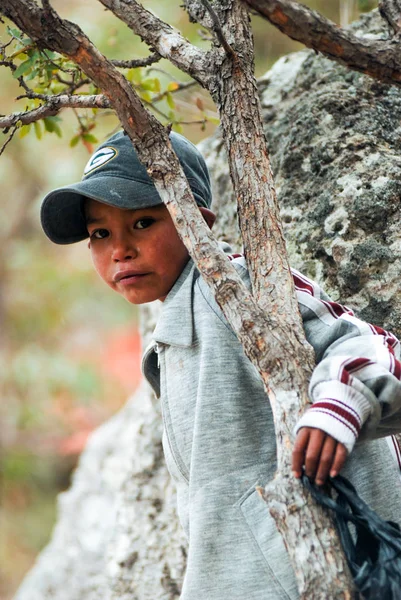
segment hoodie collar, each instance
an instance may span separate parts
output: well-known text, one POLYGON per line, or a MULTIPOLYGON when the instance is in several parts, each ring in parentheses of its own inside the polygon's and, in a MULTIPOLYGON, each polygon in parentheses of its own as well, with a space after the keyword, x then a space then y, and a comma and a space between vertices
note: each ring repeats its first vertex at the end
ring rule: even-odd
POLYGON ((160 315, 155 329, 153 335, 153 339, 158 343, 186 347, 190 347, 193 342, 193 321, 192 302, 193 284, 198 275, 198 273, 192 260, 189 260, 181 274, 170 291, 163 303, 160 315))

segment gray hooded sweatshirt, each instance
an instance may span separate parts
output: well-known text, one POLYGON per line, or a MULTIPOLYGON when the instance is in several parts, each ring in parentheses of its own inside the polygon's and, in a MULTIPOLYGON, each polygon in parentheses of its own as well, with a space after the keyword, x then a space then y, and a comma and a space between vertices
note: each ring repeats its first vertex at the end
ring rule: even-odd
MULTIPOLYGON (((153 337, 154 341, 144 354, 143 372, 161 401, 164 426, 163 444, 167 465, 177 487, 178 515, 189 541, 187 568, 181 600, 246 600, 263 600, 298 599, 294 575, 284 545, 266 505, 255 490, 256 485, 265 485, 274 475, 276 468, 276 444, 271 408, 260 377, 244 353, 241 346, 191 260, 165 300, 153 337)), ((313 405, 298 425, 319 427, 347 446, 352 453, 343 472, 353 482, 361 496, 384 518, 401 523, 401 488, 399 470, 391 456, 388 442, 383 437, 401 430, 401 368, 397 359, 398 342, 392 335, 357 320, 350 310, 331 301, 316 284, 294 271, 293 275, 307 339, 314 347, 318 364, 311 379, 310 394, 313 405)), ((249 287, 249 276, 244 262, 241 258, 232 261, 249 287)))

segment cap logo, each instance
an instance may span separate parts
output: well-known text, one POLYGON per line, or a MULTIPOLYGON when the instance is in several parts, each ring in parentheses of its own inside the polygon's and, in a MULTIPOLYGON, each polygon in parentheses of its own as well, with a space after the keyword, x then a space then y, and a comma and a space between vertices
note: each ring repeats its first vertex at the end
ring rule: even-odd
POLYGON ((102 166, 111 160, 116 157, 117 153, 116 149, 110 146, 102 148, 95 152, 89 160, 85 167, 83 175, 85 176, 96 169, 102 166))

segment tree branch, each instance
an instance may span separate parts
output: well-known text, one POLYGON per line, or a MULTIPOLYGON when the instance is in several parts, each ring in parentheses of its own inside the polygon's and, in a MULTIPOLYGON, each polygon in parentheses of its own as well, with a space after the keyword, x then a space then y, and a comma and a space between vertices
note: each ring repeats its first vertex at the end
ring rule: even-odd
POLYGON ((179 32, 147 10, 135 0, 98 0, 123 22, 148 45, 153 48, 163 57, 167 59, 178 68, 192 77, 204 87, 208 88, 208 83, 213 74, 212 68, 213 60, 213 53, 204 52, 186 40, 179 32))
POLYGON ((104 94, 86 95, 81 96, 77 95, 63 95, 48 97, 46 104, 35 109, 23 112, 14 113, 8 116, 0 117, 0 129, 5 129, 17 125, 26 125, 47 117, 54 116, 60 112, 63 108, 74 108, 78 109, 91 108, 110 108, 111 104, 104 94))
MULTIPOLYGON (((15 125, 27 125, 47 117, 54 116, 62 110, 67 108, 80 109, 90 109, 95 108, 106 109, 111 108, 111 104, 107 97, 103 94, 89 95, 78 95, 62 94, 51 96, 43 94, 37 94, 28 92, 25 96, 20 96, 16 99, 29 98, 36 98, 46 102, 41 106, 31 110, 23 111, 0 117, 0 129, 6 129, 15 125)), ((155 103, 164 99, 167 93, 174 94, 194 86, 198 82, 192 81, 177 84, 177 88, 167 92, 162 92, 154 97, 152 101, 143 102, 163 117, 167 121, 169 121, 169 117, 154 106, 155 103)), ((183 124, 204 124, 205 120, 201 121, 179 122, 183 124)), ((90 83, 89 79, 84 83, 90 83)))
POLYGON ((363 73, 387 83, 401 85, 401 56, 399 44, 392 40, 372 40, 358 37, 351 32, 341 28, 315 11, 291 0, 241 0, 259 14, 268 20, 285 34, 291 38, 304 44, 308 47, 320 52, 329 58, 359 72, 363 73))
POLYGON ((14 125, 8 137, 1 147, 0 150, 0 156, 2 155, 5 149, 9 143, 10 143, 14 136, 18 128, 16 125, 14 125))
POLYGON ((163 57, 157 52, 155 52, 146 57, 142 59, 124 60, 119 60, 113 59, 111 61, 113 65, 119 68, 133 68, 144 67, 149 66, 159 61, 163 57))
POLYGON ((384 19, 386 19, 389 24, 394 30, 395 34, 399 34, 401 29, 401 0, 381 0, 379 3, 379 9, 380 13, 384 19))
POLYGON ((234 58, 237 56, 234 51, 227 41, 222 30, 220 22, 217 14, 208 0, 201 0, 202 3, 209 13, 209 14, 212 19, 214 27, 213 28, 215 32, 220 43, 228 55, 234 58))

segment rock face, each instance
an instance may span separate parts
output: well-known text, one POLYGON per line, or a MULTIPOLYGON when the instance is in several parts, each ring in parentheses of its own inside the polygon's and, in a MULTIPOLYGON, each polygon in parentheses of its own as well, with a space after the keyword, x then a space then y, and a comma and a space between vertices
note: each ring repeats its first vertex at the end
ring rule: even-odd
MULTIPOLYGON (((397 276, 400 271, 401 137, 401 89, 384 85, 341 67, 308 50, 281 58, 259 83, 267 136, 291 261, 293 265, 319 281, 333 296, 355 307, 363 318, 401 333, 401 296, 397 276)), ((178 597, 185 565, 186 546, 174 512, 174 493, 162 459, 160 414, 150 390, 144 385, 118 414, 95 433, 81 459, 71 489, 60 497, 58 522, 51 541, 17 593, 15 600, 151 600, 171 600, 178 597)), ((201 145, 212 173, 218 222, 216 228, 219 237, 238 245, 239 235, 235 223, 235 210, 222 142, 218 134, 201 145)), ((353 27, 362 35, 385 37, 387 33, 377 13, 372 13, 353 27)), ((146 338, 155 320, 154 310, 146 308, 142 314, 146 338)))
MULTIPOLYGON (((401 334, 401 291, 397 276, 400 271, 401 137, 401 88, 385 85, 342 67, 309 50, 282 57, 259 82, 267 138, 290 258, 292 265, 317 280, 335 299, 339 298, 354 307, 362 318, 401 334)), ((236 236, 231 219, 233 208, 231 189, 221 142, 216 135, 212 141, 202 143, 202 150, 207 156, 215 187, 216 208, 222 216, 223 230, 229 237, 236 236)), ((359 34, 382 39, 388 35, 377 12, 373 12, 352 27, 359 34)))

